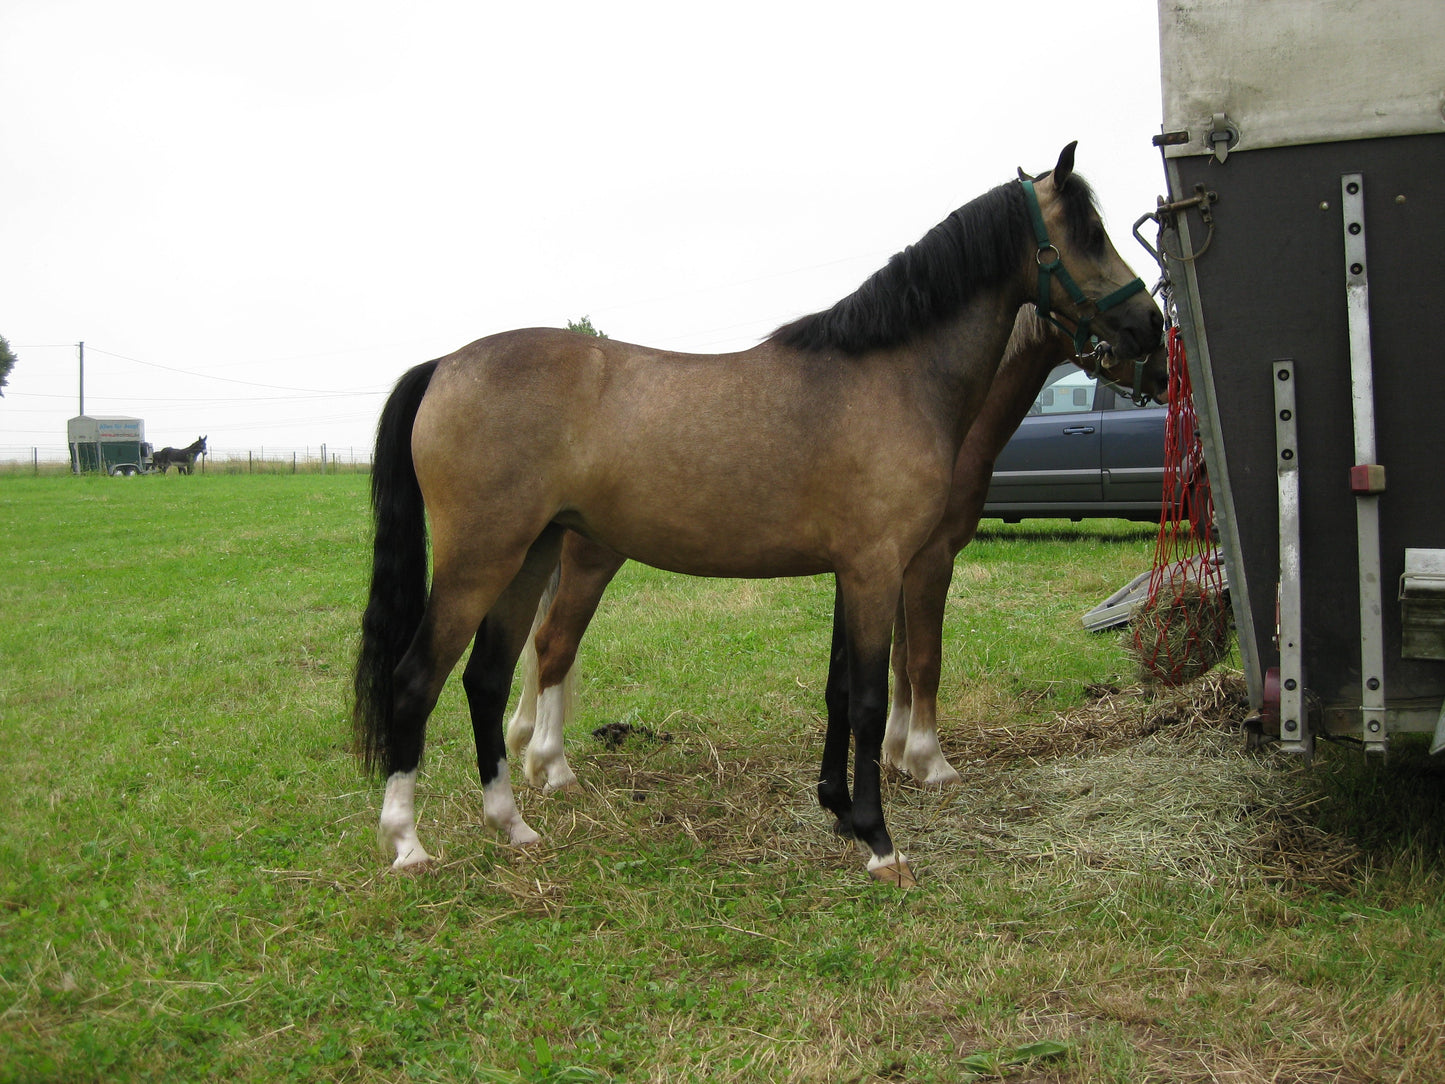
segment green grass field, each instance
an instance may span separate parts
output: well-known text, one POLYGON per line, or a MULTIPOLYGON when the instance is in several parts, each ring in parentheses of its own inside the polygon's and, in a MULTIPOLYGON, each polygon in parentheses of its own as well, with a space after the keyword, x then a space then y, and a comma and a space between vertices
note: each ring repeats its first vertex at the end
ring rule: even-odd
POLYGON ((950 604, 942 710, 945 745, 965 784, 942 794, 887 779, 889 822, 922 878, 910 893, 869 882, 860 856, 832 837, 814 798, 832 592, 831 581, 696 582, 629 565, 612 589, 582 650, 582 713, 566 740, 582 789, 545 798, 518 785, 522 809, 545 843, 524 854, 501 845, 485 827, 458 679, 433 718, 418 810, 423 842, 441 861, 422 877, 389 876, 374 835, 381 794, 349 756, 349 671, 369 561, 366 476, 0 477, 0 810, 0 1081, 962 1081, 1445 1081, 1445 781, 1416 743, 1399 742, 1388 766, 1326 748, 1313 768, 1241 751, 1237 682, 1173 696, 1085 689, 1133 681, 1120 634, 1085 634, 1078 616, 1149 564, 1153 531, 1121 523, 990 525, 960 559, 950 604), (640 735, 611 750, 589 735, 605 722, 632 722, 640 735))

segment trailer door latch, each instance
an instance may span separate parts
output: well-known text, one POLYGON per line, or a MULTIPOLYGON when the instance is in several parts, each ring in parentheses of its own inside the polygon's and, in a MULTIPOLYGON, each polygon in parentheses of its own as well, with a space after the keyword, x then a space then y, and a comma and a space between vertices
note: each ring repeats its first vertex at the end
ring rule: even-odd
POLYGON ((1206 136, 1206 141, 1217 161, 1222 164, 1226 161, 1229 151, 1239 142, 1240 136, 1239 129, 1231 122, 1226 113, 1220 112, 1213 114, 1211 127, 1206 136))

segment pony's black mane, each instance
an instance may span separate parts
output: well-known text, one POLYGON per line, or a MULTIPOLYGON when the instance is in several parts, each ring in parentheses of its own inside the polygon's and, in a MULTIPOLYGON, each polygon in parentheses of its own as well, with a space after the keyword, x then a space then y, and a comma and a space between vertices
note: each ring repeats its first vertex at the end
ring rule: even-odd
MULTIPOLYGON (((997 187, 961 207, 927 233, 921 240, 896 254, 855 291, 828 309, 781 326, 768 340, 792 348, 814 351, 834 350, 850 356, 896 346, 941 324, 981 291, 1018 272, 1020 253, 1035 240, 1022 183, 1016 180, 997 187)), ((1094 256, 1102 250, 1103 234, 1096 231, 1097 219, 1092 190, 1083 179, 1071 173, 1062 187, 1063 211, 1071 241, 1094 256)))

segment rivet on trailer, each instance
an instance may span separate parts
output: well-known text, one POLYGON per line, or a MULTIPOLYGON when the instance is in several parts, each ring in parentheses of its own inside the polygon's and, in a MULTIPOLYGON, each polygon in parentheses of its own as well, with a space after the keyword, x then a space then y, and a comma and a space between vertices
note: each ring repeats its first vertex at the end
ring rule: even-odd
POLYGON ((1445 287, 1439 240, 1445 236, 1445 6, 1437 0, 1329 0, 1273 6, 1249 0, 1159 0, 1165 126, 1159 138, 1170 194, 1159 207, 1163 247, 1190 365, 1247 680, 1260 736, 1308 756, 1316 737, 1346 737, 1382 754, 1394 732, 1434 732, 1433 752, 1445 750, 1445 501, 1439 496, 1445 451, 1445 364, 1434 319, 1445 287))
POLYGON ((72 473, 78 474, 88 472, 102 472, 115 476, 129 476, 150 472, 152 461, 152 444, 145 442, 144 421, 138 418, 124 417, 96 417, 82 414, 67 421, 67 433, 72 473))

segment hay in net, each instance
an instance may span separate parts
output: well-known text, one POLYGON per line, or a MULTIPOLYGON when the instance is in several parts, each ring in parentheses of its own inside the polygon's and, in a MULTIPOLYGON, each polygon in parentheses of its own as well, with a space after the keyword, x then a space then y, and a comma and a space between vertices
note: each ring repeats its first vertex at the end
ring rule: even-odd
POLYGON ((1153 594, 1140 606, 1131 622, 1129 648, 1139 663, 1144 677, 1171 685, 1182 685, 1200 678, 1226 657, 1230 646, 1230 607, 1224 595, 1195 580, 1181 578, 1170 581, 1165 589, 1153 594))
POLYGON ((1169 329, 1169 383, 1166 425, 1162 511, 1147 599, 1134 617, 1130 645, 1147 679, 1169 685, 1183 685, 1200 677, 1224 658, 1229 646, 1230 615, 1215 535, 1212 493, 1197 420, 1184 345, 1177 326, 1169 329))

